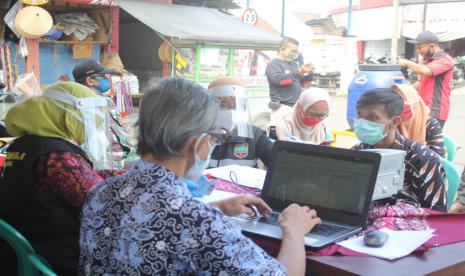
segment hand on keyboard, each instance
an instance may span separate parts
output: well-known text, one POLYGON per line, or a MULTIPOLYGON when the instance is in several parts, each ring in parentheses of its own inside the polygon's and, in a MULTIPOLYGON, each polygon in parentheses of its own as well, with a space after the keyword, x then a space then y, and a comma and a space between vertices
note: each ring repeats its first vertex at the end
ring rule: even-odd
POLYGON ((317 217, 316 211, 311 209, 307 206, 300 206, 296 204, 291 204, 285 209, 284 209, 279 217, 278 222, 282 229, 284 235, 288 234, 302 236, 302 237, 312 229, 316 225, 321 223, 321 219, 317 217))
POLYGON ((249 196, 237 196, 232 198, 210 203, 215 206, 216 206, 223 211, 223 213, 229 216, 237 216, 243 214, 245 214, 252 217, 258 215, 267 216, 271 212, 271 208, 260 198, 249 196), (258 214, 255 212, 258 211, 258 214))

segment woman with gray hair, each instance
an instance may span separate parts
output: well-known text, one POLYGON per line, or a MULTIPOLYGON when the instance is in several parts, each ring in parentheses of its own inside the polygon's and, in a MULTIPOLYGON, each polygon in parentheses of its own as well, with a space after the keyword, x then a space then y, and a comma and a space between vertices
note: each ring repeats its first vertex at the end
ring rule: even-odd
POLYGON ((259 198, 240 196, 207 205, 193 198, 189 191, 182 183, 183 178, 196 179, 208 165, 213 148, 222 142, 222 133, 217 128, 218 104, 200 86, 190 81, 181 79, 169 79, 147 90, 141 104, 138 126, 138 149, 141 159, 133 169, 124 175, 107 180, 90 191, 83 206, 80 246, 80 274, 171 275, 207 273, 213 275, 280 275, 288 273, 292 275, 303 275, 305 270, 304 235, 320 222, 314 210, 294 204, 289 206, 281 215, 279 222, 283 232, 283 240, 278 260, 271 257, 241 233, 240 227, 232 223, 225 215, 234 216, 244 213, 253 216, 255 207, 263 216, 271 211, 268 205, 259 198))

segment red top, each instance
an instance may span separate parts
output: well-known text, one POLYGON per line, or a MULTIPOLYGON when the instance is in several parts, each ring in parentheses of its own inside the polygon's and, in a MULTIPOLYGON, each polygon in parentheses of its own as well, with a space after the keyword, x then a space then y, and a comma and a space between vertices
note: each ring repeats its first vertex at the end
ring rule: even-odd
POLYGON ((109 177, 119 175, 125 172, 124 170, 103 170, 95 171, 86 161, 82 156, 67 152, 51 152, 38 158, 37 167, 38 182, 42 191, 57 200, 63 201, 74 207, 80 208, 83 203, 85 194, 95 185, 109 177))
POLYGON ((433 75, 429 77, 422 75, 420 77, 420 87, 419 92, 426 105, 430 108, 430 116, 440 120, 447 120, 450 108, 450 96, 452 83, 454 60, 442 50, 430 59, 425 60, 425 65, 431 70, 433 75))

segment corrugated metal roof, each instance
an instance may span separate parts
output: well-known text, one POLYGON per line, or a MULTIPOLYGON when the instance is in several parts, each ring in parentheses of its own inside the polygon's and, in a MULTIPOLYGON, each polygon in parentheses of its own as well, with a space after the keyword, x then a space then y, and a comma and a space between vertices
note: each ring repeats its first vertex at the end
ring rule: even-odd
POLYGON ((202 42, 206 44, 219 44, 242 45, 274 47, 278 47, 281 41, 281 37, 246 24, 238 20, 215 9, 178 5, 159 4, 142 0, 116 0, 115 2, 123 9, 149 27, 155 31, 165 36, 172 38, 174 42, 186 43, 187 42, 202 42))

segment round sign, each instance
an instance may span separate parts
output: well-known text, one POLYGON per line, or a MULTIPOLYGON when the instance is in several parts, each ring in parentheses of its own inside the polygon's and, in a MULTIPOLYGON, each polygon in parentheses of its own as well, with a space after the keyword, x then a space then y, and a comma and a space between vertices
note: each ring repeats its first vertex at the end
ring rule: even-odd
POLYGON ((256 10, 249 8, 245 10, 243 14, 242 19, 243 22, 252 26, 253 26, 257 23, 258 17, 256 10))

